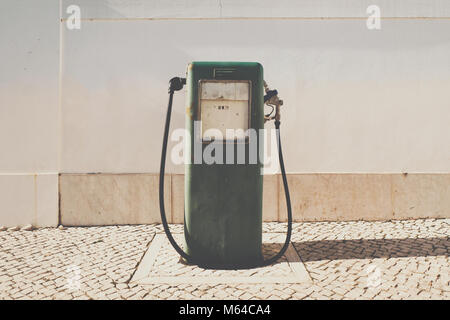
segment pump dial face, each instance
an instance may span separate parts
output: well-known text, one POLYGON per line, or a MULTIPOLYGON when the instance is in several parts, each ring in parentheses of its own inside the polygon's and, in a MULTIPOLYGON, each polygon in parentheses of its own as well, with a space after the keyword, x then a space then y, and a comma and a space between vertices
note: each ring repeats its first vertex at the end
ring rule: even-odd
POLYGON ((251 87, 250 81, 236 80, 201 80, 199 84, 200 95, 199 93, 201 129, 202 141, 224 141, 228 142, 237 141, 245 141, 250 124, 251 87))

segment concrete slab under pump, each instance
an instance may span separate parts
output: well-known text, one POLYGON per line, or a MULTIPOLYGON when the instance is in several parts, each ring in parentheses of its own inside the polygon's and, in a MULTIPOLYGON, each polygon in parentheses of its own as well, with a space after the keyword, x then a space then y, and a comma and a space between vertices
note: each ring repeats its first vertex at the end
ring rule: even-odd
MULTIPOLYGON (((188 265, 182 262, 179 256, 172 247, 164 234, 156 234, 132 278, 130 282, 142 285, 163 284, 181 284, 185 283, 210 284, 247 283, 251 284, 266 283, 312 283, 311 278, 297 252, 291 243, 286 253, 276 264, 265 267, 251 269, 233 270, 226 270, 204 269, 194 265, 188 265)), ((270 256, 274 255, 281 247, 285 235, 281 233, 265 233, 263 236, 263 254, 266 259, 270 256)), ((173 235, 178 243, 182 243, 183 234, 179 233, 173 235)))

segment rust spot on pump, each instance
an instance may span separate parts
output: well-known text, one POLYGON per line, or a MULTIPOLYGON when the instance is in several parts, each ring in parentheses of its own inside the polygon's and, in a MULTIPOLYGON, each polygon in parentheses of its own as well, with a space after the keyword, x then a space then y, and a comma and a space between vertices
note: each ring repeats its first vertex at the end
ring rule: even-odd
POLYGON ((187 108, 186 106, 186 115, 192 120, 193 120, 192 111, 192 106, 188 106, 187 108))

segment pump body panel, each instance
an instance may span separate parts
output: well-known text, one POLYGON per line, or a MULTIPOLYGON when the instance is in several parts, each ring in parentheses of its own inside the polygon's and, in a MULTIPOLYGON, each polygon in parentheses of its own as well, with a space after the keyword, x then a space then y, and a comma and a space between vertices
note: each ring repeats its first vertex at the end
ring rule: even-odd
POLYGON ((263 136, 259 134, 259 129, 263 129, 264 121, 264 109, 263 68, 259 63, 249 62, 193 62, 188 66, 187 81, 186 128, 190 135, 186 137, 185 155, 187 162, 185 168, 185 250, 195 260, 211 266, 236 266, 262 261, 261 247, 262 241, 262 197, 263 185, 262 166, 259 155, 263 153, 263 136), (244 134, 250 128, 251 133, 244 134))

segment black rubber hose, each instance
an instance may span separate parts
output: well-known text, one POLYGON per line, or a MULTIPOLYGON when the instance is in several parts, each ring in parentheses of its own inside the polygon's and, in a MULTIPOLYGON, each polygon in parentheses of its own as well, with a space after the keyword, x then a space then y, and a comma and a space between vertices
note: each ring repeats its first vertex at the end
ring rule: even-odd
POLYGON ((278 151, 280 167, 282 175, 283 185, 284 189, 287 208, 288 222, 286 238, 283 246, 281 250, 274 256, 266 260, 264 260, 260 266, 266 266, 274 263, 284 255, 289 245, 291 239, 292 231, 292 213, 290 197, 289 189, 286 175, 281 144, 280 131, 280 121, 275 119, 275 125, 277 140, 278 151))
MULTIPOLYGON (((167 148, 168 138, 170 126, 174 90, 169 88, 169 99, 166 117, 163 140, 162 147, 160 168, 159 191, 159 199, 161 219, 165 233, 170 243, 180 256, 190 263, 201 265, 203 263, 198 263, 190 256, 177 244, 170 231, 166 217, 164 199, 164 185, 165 167, 167 148)), ((282 257, 288 248, 291 239, 292 229, 292 214, 289 190, 285 170, 282 152, 280 134, 280 121, 276 119, 275 123, 279 160, 281 170, 286 201, 288 218, 287 235, 283 246, 279 252, 274 256, 268 259, 251 265, 241 266, 247 268, 253 268, 265 266, 272 264, 282 257)))
POLYGON ((163 226, 164 230, 169 241, 175 250, 187 261, 192 262, 192 260, 190 256, 184 252, 182 248, 178 246, 170 231, 167 221, 166 217, 164 199, 164 185, 165 167, 167 147, 168 137, 169 133, 171 116, 172 108, 173 97, 174 91, 169 89, 169 99, 166 117, 161 156, 160 168, 159 191, 159 199, 161 219, 163 226))

